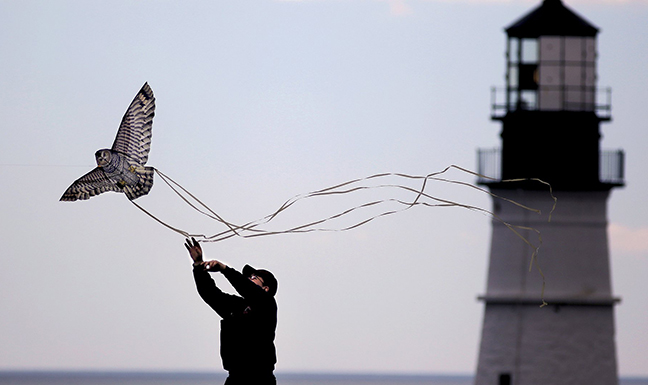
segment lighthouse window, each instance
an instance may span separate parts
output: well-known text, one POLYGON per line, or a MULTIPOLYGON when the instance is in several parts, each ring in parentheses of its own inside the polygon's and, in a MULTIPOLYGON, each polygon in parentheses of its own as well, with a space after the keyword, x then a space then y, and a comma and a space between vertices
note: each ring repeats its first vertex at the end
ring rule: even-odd
POLYGON ((584 60, 585 54, 584 44, 583 38, 577 37, 565 37, 565 61, 570 62, 580 62, 584 60))
POLYGON ((580 111, 593 109, 595 105, 596 81, 596 42, 594 37, 567 36, 563 37, 553 36, 540 36, 539 41, 539 61, 538 108, 542 110, 573 110, 580 111))
POLYGON ((579 66, 565 66, 564 70, 565 72, 565 84, 568 86, 581 86, 583 82, 583 68, 579 66))
POLYGON ((591 37, 586 37, 588 38, 584 38, 585 61, 589 63, 594 63, 596 59, 596 43, 595 39, 591 37))
POLYGON ((509 67, 508 82, 509 86, 514 88, 518 86, 518 79, 519 81, 518 74, 518 68, 516 65, 512 65, 509 67))
POLYGON ((539 86, 558 86, 562 84, 562 77, 561 70, 560 66, 556 65, 546 64, 542 61, 540 66, 539 81, 539 86))
POLYGON ((513 63, 517 63, 519 60, 519 42, 520 40, 516 38, 510 38, 509 41, 508 54, 508 58, 509 62, 513 63))
POLYGON ((596 79, 595 68, 592 64, 592 66, 587 66, 585 69, 585 85, 591 87, 595 86, 596 82, 596 79))
POLYGON ((519 104, 518 102, 519 100, 518 98, 519 94, 517 89, 510 89, 508 93, 508 107, 506 107, 510 110, 516 110, 519 104))
POLYGON ((508 67, 506 75, 508 108, 532 110, 591 110, 595 108, 596 88, 596 40, 592 37, 568 36, 555 36, 551 35, 534 38, 525 38, 509 37, 507 48, 507 63, 508 67))
POLYGON ((533 110, 537 109, 537 91, 522 91, 520 94, 520 99, 518 102, 518 108, 526 110, 533 110))
POLYGON ((561 56, 562 46, 561 37, 549 36, 541 36, 539 40, 540 48, 540 61, 544 63, 551 62, 557 63, 561 60, 561 56))
POLYGON ((538 63, 538 43, 537 39, 522 39, 521 50, 521 62, 527 64, 534 63, 538 63))

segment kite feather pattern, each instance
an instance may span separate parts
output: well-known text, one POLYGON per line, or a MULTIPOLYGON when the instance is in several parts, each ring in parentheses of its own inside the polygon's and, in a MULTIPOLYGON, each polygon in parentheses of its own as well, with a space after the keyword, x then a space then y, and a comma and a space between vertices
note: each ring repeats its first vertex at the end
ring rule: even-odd
POLYGON ((62 201, 68 201, 85 200, 108 191, 123 192, 131 201, 147 194, 152 187, 153 183, 154 168, 144 166, 148 160, 151 142, 153 118, 155 114, 155 97, 149 85, 145 83, 132 101, 123 117, 111 149, 100 149, 95 154, 97 167, 73 182, 60 199, 62 201))

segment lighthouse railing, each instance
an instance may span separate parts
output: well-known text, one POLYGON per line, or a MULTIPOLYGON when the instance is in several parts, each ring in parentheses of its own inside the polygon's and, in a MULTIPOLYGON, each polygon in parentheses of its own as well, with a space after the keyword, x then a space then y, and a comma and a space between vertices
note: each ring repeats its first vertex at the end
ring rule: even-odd
MULTIPOLYGON (((624 151, 620 149, 614 150, 602 150, 599 154, 599 182, 605 184, 620 185, 624 185, 625 161, 625 156, 624 151)), ((476 179, 478 184, 487 184, 501 181, 501 148, 489 148, 485 149, 479 148, 477 151, 477 172, 480 176, 476 179)))
POLYGON ((495 148, 483 149, 479 148, 477 151, 477 173, 479 174, 477 184, 493 182, 501 180, 501 148, 495 148))
POLYGON ((525 111, 594 111, 601 120, 609 120, 611 116, 611 87, 605 87, 597 88, 593 87, 571 86, 542 86, 535 90, 521 90, 517 88, 505 88, 491 87, 491 117, 496 120, 503 117, 509 112, 524 110, 525 111), (542 99, 551 97, 551 102, 540 103, 537 95, 544 95, 542 99))
POLYGON ((624 151, 619 149, 620 150, 607 150, 601 151, 600 155, 599 168, 600 182, 605 183, 623 185, 624 183, 624 171, 625 156, 624 151))

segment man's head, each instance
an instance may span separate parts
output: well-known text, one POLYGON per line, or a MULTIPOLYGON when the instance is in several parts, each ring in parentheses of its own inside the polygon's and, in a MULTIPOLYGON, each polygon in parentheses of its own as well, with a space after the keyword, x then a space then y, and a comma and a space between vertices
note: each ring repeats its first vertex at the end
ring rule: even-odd
POLYGON ((249 265, 245 265, 243 269, 243 275, 262 288, 271 295, 273 296, 276 294, 278 286, 278 282, 272 273, 266 270, 260 269, 255 269, 249 265))

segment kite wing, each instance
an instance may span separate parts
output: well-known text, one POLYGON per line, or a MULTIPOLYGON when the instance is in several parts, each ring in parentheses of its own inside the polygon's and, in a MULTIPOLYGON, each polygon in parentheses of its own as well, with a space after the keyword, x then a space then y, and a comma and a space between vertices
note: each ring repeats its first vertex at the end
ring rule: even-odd
POLYGON ((60 199, 60 201, 67 201, 86 200, 107 191, 123 192, 116 183, 109 178, 101 168, 97 167, 77 180, 68 188, 60 199))
POLYGON ((150 149, 152 133, 152 125, 155 109, 155 99, 152 91, 148 83, 145 83, 132 102, 126 112, 122 120, 114 142, 112 146, 112 150, 123 154, 141 166, 147 162, 150 149))

